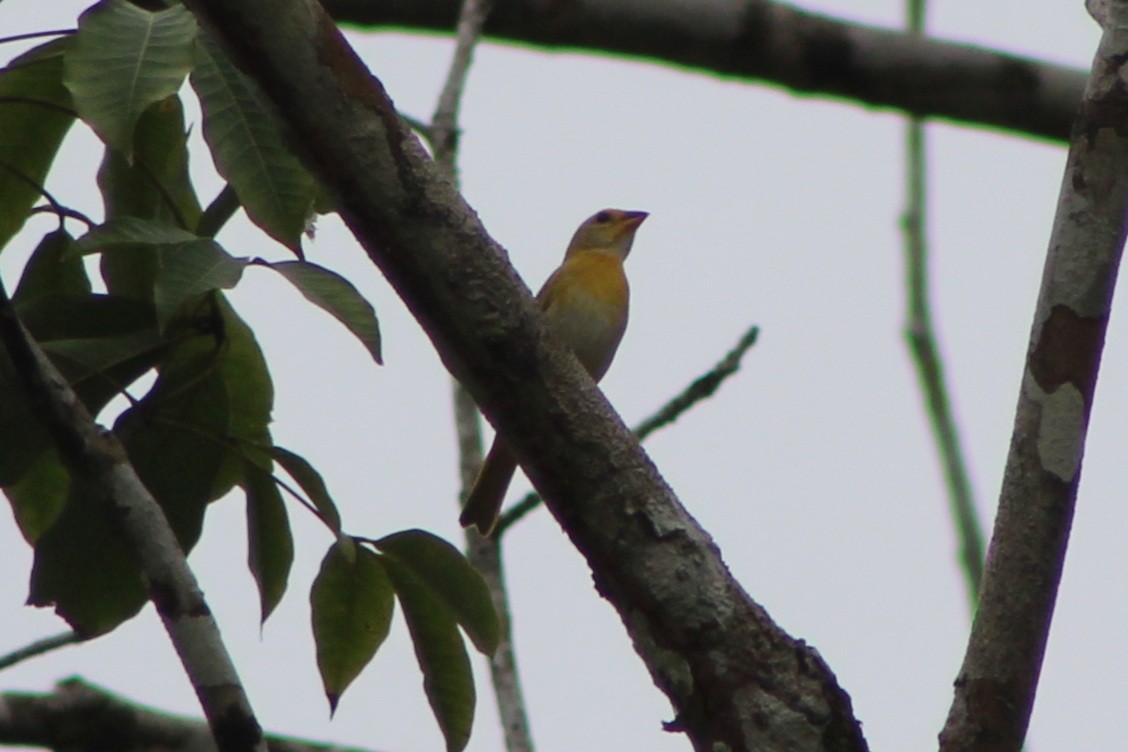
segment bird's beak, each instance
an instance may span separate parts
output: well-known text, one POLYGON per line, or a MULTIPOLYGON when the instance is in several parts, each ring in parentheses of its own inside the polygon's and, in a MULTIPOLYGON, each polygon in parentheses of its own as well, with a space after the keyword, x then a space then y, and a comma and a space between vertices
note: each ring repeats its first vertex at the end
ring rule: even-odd
POLYGON ((636 228, 649 216, 648 212, 642 211, 625 211, 623 220, 622 221, 625 227, 632 229, 636 228))

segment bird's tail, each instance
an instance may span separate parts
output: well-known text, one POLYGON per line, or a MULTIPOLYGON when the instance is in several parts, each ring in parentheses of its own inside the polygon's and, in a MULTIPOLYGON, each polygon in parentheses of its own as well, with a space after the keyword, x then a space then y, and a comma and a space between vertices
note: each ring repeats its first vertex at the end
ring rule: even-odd
POLYGON ((496 525, 504 497, 517 467, 517 460, 501 438, 496 437, 460 515, 460 522, 463 527, 475 525, 483 536, 489 536, 496 525))

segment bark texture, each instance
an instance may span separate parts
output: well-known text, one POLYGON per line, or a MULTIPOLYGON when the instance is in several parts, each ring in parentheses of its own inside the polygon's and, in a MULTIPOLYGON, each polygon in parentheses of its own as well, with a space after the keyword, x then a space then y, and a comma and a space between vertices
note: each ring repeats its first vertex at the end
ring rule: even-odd
POLYGON ((614 605, 652 675, 677 710, 670 728, 686 731, 697 750, 866 750, 847 696, 816 651, 781 631, 730 575, 710 537, 687 514, 630 433, 573 358, 550 339, 530 295, 470 209, 402 124, 381 84, 369 74, 319 4, 310 0, 190 0, 188 4, 225 45, 237 62, 254 77, 292 131, 299 154, 336 197, 343 218, 427 332, 448 369, 466 385, 487 416, 507 434, 535 486, 591 567, 599 590, 614 605))

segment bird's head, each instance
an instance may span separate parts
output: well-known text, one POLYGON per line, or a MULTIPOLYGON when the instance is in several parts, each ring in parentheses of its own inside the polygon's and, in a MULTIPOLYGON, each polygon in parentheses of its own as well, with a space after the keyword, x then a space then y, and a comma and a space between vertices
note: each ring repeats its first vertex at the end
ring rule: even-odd
POLYGON ((636 231, 649 214, 647 212, 604 209, 591 217, 581 224, 568 247, 567 256, 579 251, 588 250, 599 251, 611 254, 623 259, 629 254, 636 231))

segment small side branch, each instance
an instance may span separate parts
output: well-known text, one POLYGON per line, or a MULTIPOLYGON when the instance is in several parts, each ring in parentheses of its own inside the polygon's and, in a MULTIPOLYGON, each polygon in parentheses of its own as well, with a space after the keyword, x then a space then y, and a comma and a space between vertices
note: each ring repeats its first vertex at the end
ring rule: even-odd
MULTIPOLYGON (((643 441, 657 430, 673 423, 684 413, 702 400, 712 396, 723 382, 739 370, 743 356, 756 343, 760 329, 754 325, 744 333, 733 348, 711 369, 696 379, 680 393, 639 424, 633 430, 639 441, 643 441)), ((496 527, 495 535, 500 538, 508 528, 539 506, 543 500, 539 494, 532 491, 502 514, 496 527)))
MULTIPOLYGON (((906 318, 904 332, 923 398, 946 483, 950 511, 960 544, 959 562, 964 575, 967 594, 973 608, 978 599, 984 559, 984 539, 965 459, 965 455, 953 413, 948 385, 931 309, 930 299, 926 180, 927 175, 925 123, 918 117, 911 117, 905 125, 905 211, 902 218, 906 291, 906 318)), ((925 0, 907 0, 907 32, 917 36, 924 35, 925 0)))
POLYGON ((23 647, 0 656, 0 670, 6 669, 24 661, 79 642, 83 639, 74 631, 67 631, 35 641, 23 647))

